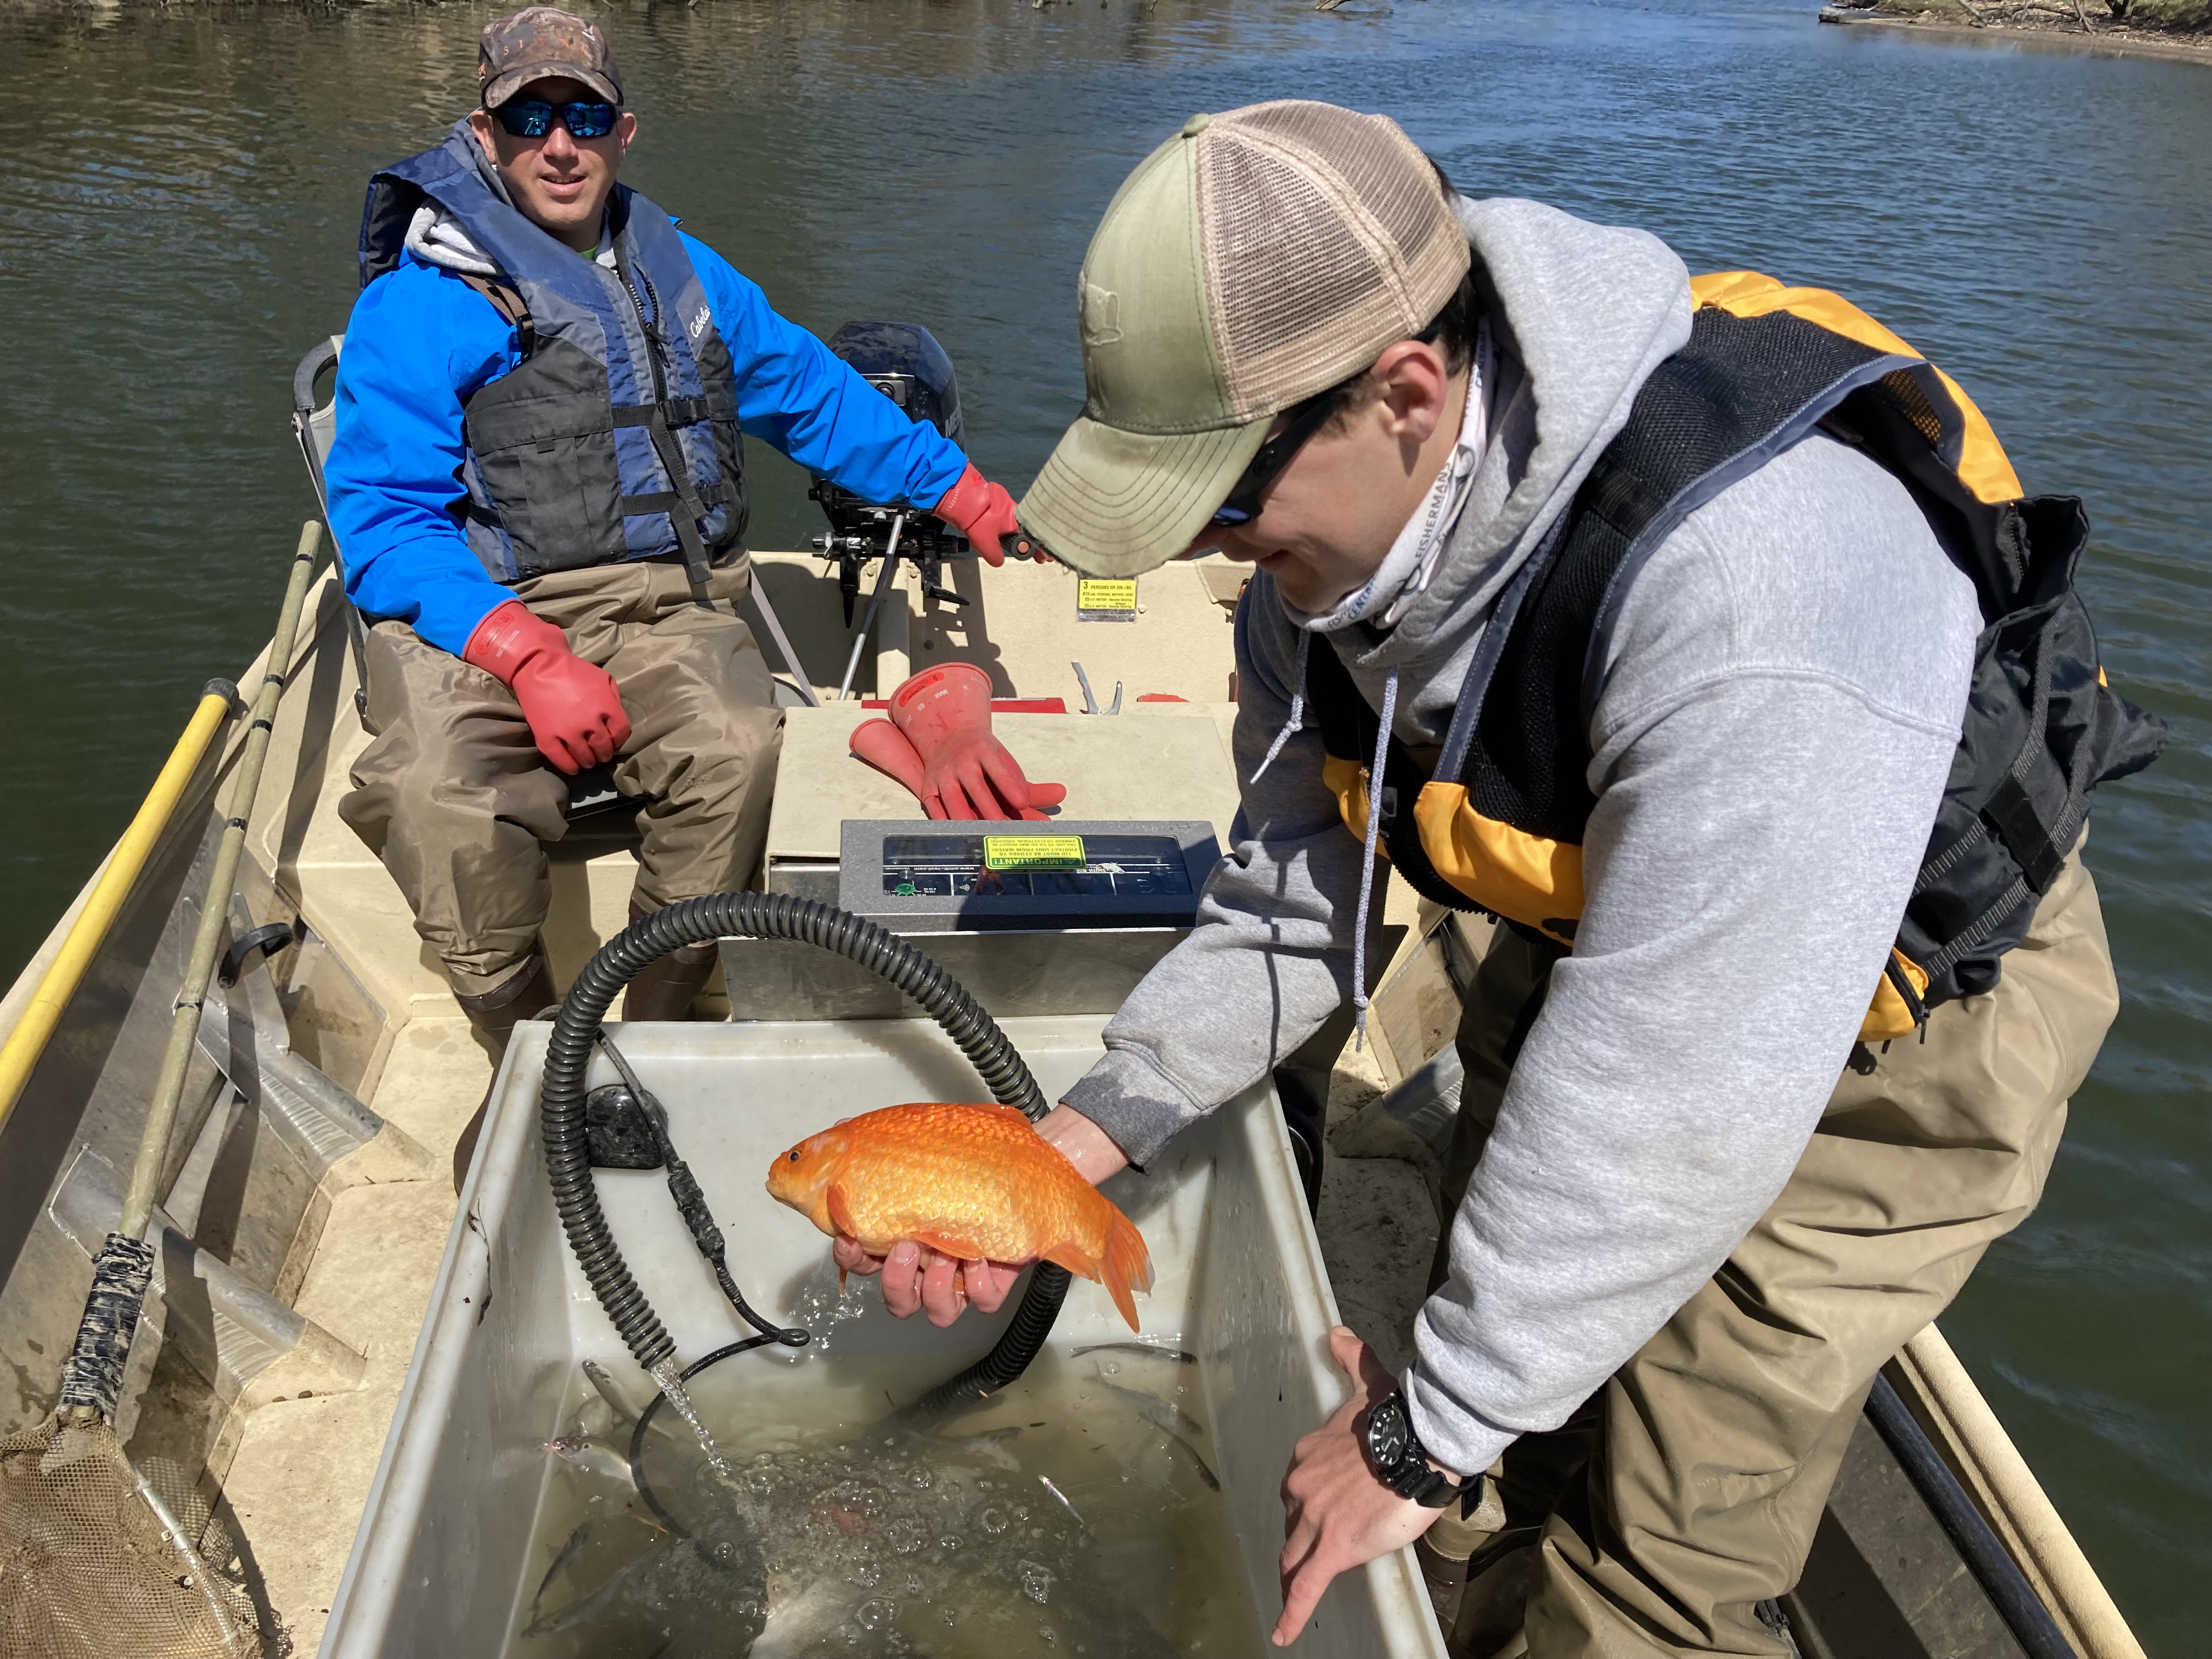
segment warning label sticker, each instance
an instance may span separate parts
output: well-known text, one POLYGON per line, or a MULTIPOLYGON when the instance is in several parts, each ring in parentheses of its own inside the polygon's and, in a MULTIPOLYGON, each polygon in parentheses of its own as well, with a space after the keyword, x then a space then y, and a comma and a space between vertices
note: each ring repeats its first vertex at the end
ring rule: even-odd
POLYGON ((1057 870, 1082 870, 1087 859, 1082 837, 1079 836, 988 836, 983 838, 985 868, 994 871, 1057 870))
POLYGON ((1079 580, 1077 614, 1079 621, 1134 621, 1137 616, 1138 584, 1135 579, 1104 579, 1082 578, 1079 580))

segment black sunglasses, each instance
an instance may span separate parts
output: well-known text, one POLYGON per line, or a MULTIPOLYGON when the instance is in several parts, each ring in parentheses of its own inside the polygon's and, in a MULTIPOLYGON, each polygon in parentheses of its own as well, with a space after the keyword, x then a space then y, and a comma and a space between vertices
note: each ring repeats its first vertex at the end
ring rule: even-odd
POLYGON ((603 100, 585 100, 560 104, 537 99, 510 99, 489 112, 510 136, 533 140, 547 137, 556 119, 576 139, 597 139, 611 132, 621 112, 618 106, 603 100))
MULTIPOLYGON (((1209 522, 1208 528, 1231 528, 1249 522, 1261 514, 1260 498, 1303 447, 1328 422, 1352 389, 1367 371, 1363 372, 1297 404, 1287 410, 1287 422, 1283 430, 1265 441, 1209 522)), ((1431 344, 1441 332, 1443 319, 1440 315, 1413 338, 1431 344)))
POLYGON ((1260 497, 1304 446, 1326 424, 1342 402, 1352 383, 1346 381, 1292 407, 1284 430, 1265 441, 1209 522, 1209 527, 1225 528, 1243 525, 1257 517, 1261 510, 1260 497))

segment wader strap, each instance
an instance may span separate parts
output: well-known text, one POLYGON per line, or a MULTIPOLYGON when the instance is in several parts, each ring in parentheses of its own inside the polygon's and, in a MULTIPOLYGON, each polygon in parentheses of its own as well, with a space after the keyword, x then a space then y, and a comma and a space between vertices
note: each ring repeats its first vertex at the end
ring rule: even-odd
POLYGON ((686 568, 695 586, 703 588, 709 572, 708 555, 699 526, 708 510, 700 495, 682 450, 656 406, 647 427, 655 452, 675 488, 672 492, 678 504, 669 515, 680 544, 686 568))
POLYGON ((534 325, 526 303, 518 289, 477 275, 459 273, 463 282, 488 301, 516 331, 520 356, 527 358, 533 350, 536 340, 534 325))
POLYGON ((2046 891, 2063 865, 2063 854, 2057 850, 2037 813, 2033 801, 2017 776, 2008 775, 1992 793, 1982 811, 2032 887, 2038 894, 2046 891))
POLYGON ((2045 893, 2059 872, 2086 812, 2089 765, 2094 747, 2084 732, 2070 758, 2066 796, 2055 823, 2045 825, 2024 781, 2050 747, 2049 722, 2056 617, 2035 640, 2036 666, 2027 737, 2006 778, 1990 793, 1980 817, 1995 832, 2036 895, 2045 893))
POLYGON ((726 483, 701 487, 694 477, 672 427, 707 419, 710 407, 708 398, 667 399, 660 404, 618 407, 614 411, 615 426, 646 428, 656 455, 675 487, 670 490, 622 496, 618 509, 624 514, 665 512, 676 531, 689 576, 695 587, 702 591, 710 569, 709 555, 698 526, 713 504, 732 500, 733 492, 726 483))

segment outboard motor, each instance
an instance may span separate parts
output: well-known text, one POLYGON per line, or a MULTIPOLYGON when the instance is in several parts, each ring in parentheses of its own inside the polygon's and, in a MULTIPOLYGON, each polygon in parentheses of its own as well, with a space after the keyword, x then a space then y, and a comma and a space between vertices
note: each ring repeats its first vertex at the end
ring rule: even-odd
MULTIPOLYGON (((896 553, 915 561, 921 569, 925 594, 947 603, 963 605, 967 601, 941 584, 943 560, 973 555, 967 539, 927 513, 864 501, 826 478, 816 477, 808 495, 821 505, 830 526, 828 535, 814 537, 812 544, 823 557, 837 559, 846 624, 850 628, 863 565, 890 552, 894 521, 903 516, 896 553)), ((963 438, 963 424, 954 366, 942 347, 925 327, 912 323, 853 321, 842 325, 826 342, 829 349, 918 422, 927 422, 956 444, 963 438)))

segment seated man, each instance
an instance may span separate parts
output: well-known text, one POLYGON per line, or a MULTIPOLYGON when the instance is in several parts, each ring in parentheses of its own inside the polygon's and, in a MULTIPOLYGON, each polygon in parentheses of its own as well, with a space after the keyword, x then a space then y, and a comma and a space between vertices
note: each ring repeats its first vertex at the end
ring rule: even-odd
MULTIPOLYGON (((1015 523, 1010 498, 929 424, 915 422, 802 329, 772 311, 758 288, 615 176, 637 129, 603 34, 589 22, 535 6, 488 25, 479 46, 483 102, 437 147, 376 175, 363 222, 362 293, 345 337, 326 483, 349 597, 371 623, 366 651, 368 746, 340 812, 393 874, 488 1050, 556 996, 539 936, 550 891, 543 843, 563 836, 569 775, 605 764, 623 793, 644 799, 633 915, 746 883, 760 860, 781 734, 769 673, 738 607, 748 586, 741 429, 866 499, 928 507, 997 563, 1015 523)), ((664 957, 629 985, 626 1018, 682 1018, 712 969, 711 945, 664 957)), ((457 1182, 471 1157, 482 1109, 455 1151, 457 1182)))

